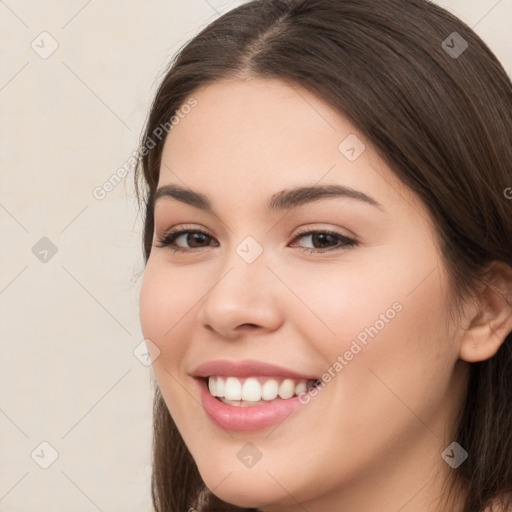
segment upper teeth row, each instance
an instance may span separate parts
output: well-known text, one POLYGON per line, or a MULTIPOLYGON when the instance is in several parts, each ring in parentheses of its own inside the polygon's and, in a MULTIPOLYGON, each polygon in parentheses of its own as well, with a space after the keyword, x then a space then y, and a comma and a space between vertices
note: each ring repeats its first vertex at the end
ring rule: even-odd
POLYGON ((307 389, 307 380, 301 380, 285 379, 279 384, 277 380, 271 378, 266 380, 261 384, 256 378, 250 377, 244 380, 243 384, 237 377, 232 377, 210 376, 208 379, 208 387, 212 396, 221 397, 230 400, 258 401, 263 400, 273 400, 279 395, 282 399, 287 399, 306 391, 307 389))

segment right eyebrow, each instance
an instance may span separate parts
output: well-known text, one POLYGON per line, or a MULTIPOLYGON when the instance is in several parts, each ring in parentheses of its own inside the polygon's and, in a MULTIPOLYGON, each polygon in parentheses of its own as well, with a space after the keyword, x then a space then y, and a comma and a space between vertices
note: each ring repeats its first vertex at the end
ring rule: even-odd
POLYGON ((184 203, 206 211, 213 211, 212 205, 207 197, 202 194, 182 187, 178 185, 165 185, 156 190, 153 201, 155 205, 160 198, 173 198, 184 203))

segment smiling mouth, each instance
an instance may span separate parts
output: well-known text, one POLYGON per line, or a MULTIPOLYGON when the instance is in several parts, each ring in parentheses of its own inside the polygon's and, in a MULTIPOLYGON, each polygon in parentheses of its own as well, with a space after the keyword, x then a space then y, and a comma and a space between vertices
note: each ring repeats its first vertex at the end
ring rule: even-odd
POLYGON ((278 377, 256 376, 244 378, 240 378, 232 376, 218 376, 210 376, 203 379, 211 395, 224 404, 240 407, 252 407, 256 406, 267 405, 275 401, 287 400, 308 391, 308 389, 317 387, 319 380, 297 379, 278 377))

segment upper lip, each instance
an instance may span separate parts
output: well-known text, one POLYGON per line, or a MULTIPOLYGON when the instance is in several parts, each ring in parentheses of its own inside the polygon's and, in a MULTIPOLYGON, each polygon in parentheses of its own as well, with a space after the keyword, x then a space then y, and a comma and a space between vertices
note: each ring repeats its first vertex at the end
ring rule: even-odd
POLYGON ((279 376, 287 378, 298 379, 316 380, 318 377, 305 374, 302 374, 280 366, 254 360, 231 361, 229 360, 211 360, 200 365, 191 373, 195 377, 206 377, 218 375, 239 377, 242 378, 254 376, 279 376))

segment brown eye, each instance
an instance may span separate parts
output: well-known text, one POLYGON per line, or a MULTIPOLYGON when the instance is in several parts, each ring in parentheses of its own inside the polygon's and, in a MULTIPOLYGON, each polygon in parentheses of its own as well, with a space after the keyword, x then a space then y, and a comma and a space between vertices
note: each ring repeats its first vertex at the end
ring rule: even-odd
POLYGON ((162 248, 167 247, 175 251, 189 252, 195 249, 199 249, 210 246, 208 242, 214 239, 208 233, 197 230, 180 230, 165 234, 162 238, 158 239, 157 247, 162 248), (175 242, 181 238, 181 243, 185 243, 185 247, 175 242))
POLYGON ((324 252, 332 250, 350 247, 357 245, 356 241, 338 233, 327 231, 308 231, 310 232, 303 233, 297 236, 295 240, 303 239, 309 237, 311 237, 313 247, 302 247, 303 250, 309 252, 324 252))
MULTIPOLYGON (((198 230, 178 230, 166 234, 162 237, 158 239, 157 247, 162 248, 166 247, 177 252, 190 252, 211 246, 211 242, 215 239, 206 232, 198 230), (181 239, 180 243, 176 242, 181 239)), ((357 241, 354 240, 335 232, 325 231, 310 231, 299 235, 294 240, 301 240, 310 237, 312 242, 313 247, 299 247, 303 250, 309 252, 325 252, 338 249, 348 248, 357 245, 357 241)), ((218 243, 212 245, 218 247, 218 243)))

